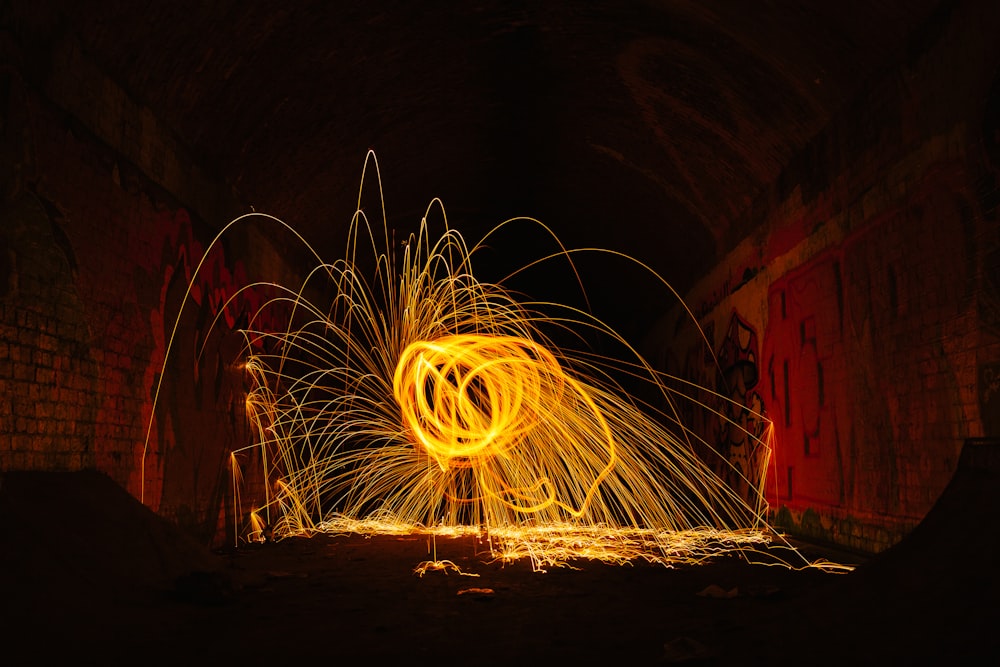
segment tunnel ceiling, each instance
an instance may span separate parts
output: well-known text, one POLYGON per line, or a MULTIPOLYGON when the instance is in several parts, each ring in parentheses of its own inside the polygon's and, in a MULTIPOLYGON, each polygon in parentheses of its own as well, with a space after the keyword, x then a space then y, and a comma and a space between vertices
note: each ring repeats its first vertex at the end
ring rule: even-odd
MULTIPOLYGON (((366 150, 375 148, 381 167, 390 225, 404 233, 416 224, 432 196, 443 199, 451 224, 473 239, 508 216, 527 215, 542 219, 570 246, 600 245, 642 258, 683 291, 723 254, 752 201, 778 176, 784 166, 866 82, 899 65, 939 3, 925 0, 819 2, 712 0, 665 0, 646 2, 275 2, 223 0, 216 2, 18 2, 14 13, 27 29, 54 41, 69 34, 123 88, 154 111, 200 159, 257 209, 286 219, 323 247, 340 248, 354 206, 366 150)), ((636 314, 650 307, 649 299, 620 290, 613 307, 636 314)), ((501 249, 514 256, 538 249, 524 241, 501 249)))

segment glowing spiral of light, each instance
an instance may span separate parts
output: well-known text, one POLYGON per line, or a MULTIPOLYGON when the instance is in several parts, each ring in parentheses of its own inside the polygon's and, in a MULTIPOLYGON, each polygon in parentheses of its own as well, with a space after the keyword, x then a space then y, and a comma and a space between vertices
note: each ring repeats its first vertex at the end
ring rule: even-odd
POLYGON ((521 337, 466 334, 412 342, 402 353, 393 378, 393 392, 411 434, 445 472, 452 466, 474 468, 480 495, 490 497, 519 512, 537 512, 555 504, 574 516, 580 517, 600 481, 609 473, 615 462, 615 440, 600 411, 583 386, 564 372, 555 356, 547 348, 521 337), (538 477, 525 487, 511 487, 494 463, 494 457, 505 456, 528 459, 539 442, 536 436, 567 402, 584 404, 599 427, 596 440, 593 433, 563 434, 574 441, 558 447, 569 453, 578 452, 592 444, 603 443, 607 450, 607 463, 590 484, 580 509, 559 500, 547 476, 538 477))
POLYGON ((470 465, 503 453, 528 434, 545 415, 538 412, 560 398, 563 384, 557 360, 547 350, 525 339, 467 334, 447 336, 431 341, 414 341, 403 351, 393 378, 393 394, 401 408, 403 419, 416 439, 445 471, 452 465, 470 465))

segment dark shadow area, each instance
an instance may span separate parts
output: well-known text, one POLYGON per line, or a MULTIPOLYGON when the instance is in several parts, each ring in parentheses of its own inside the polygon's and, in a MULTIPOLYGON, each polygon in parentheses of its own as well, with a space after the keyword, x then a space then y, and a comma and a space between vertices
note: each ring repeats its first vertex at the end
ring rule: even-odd
MULTIPOLYGON (((95 473, 13 473, 3 476, 0 499, 5 656, 17 664, 48 664, 55 658, 79 664, 253 664, 311 658, 397 664, 705 664, 709 665, 968 664, 974 659, 998 655, 998 639, 991 629, 998 622, 996 524, 997 446, 970 441, 951 486, 924 523, 903 542, 845 575, 753 565, 731 556, 700 565, 667 568, 640 563, 620 568, 584 561, 543 573, 532 572, 529 563, 490 563, 484 544, 471 538, 430 540, 420 536, 325 536, 298 538, 211 553, 195 544, 104 477, 95 473), (414 568, 433 555, 453 561, 468 576, 452 571, 414 574, 414 568)), ((824 557, 823 550, 801 545, 810 558, 824 557)))

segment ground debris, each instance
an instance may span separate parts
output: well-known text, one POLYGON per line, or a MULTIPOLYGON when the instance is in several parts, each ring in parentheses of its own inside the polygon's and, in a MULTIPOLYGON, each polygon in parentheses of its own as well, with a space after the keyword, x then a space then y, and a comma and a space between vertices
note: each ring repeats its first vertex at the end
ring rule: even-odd
POLYGON ((668 664, 707 664, 715 658, 715 652, 693 638, 687 637, 679 637, 664 644, 664 649, 661 662, 668 664))
POLYGON ((491 588, 482 588, 470 587, 472 588, 467 588, 457 591, 457 596, 470 596, 477 600, 490 599, 495 595, 495 591, 491 588))
POLYGON ((699 596, 721 599, 731 599, 739 596, 739 587, 734 587, 728 590, 715 584, 711 584, 696 594, 699 596))

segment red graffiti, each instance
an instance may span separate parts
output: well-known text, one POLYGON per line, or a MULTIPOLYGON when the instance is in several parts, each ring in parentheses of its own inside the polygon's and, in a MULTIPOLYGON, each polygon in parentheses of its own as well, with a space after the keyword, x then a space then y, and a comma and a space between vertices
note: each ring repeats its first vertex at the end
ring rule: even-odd
MULTIPOLYGON (((793 497, 809 505, 841 503, 843 496, 843 475, 839 453, 840 435, 849 433, 850 425, 846 423, 848 400, 846 388, 842 334, 842 272, 840 260, 831 253, 798 269, 772 284, 768 299, 769 318, 765 336, 762 387, 769 414, 775 425, 774 469, 778 498, 770 498, 769 502, 784 502, 793 497)), ((767 488, 773 490, 776 484, 768 484, 767 488)))
POLYGON ((835 508, 857 515, 883 514, 920 518, 944 486, 968 422, 956 408, 962 401, 953 359, 962 353, 962 319, 970 310, 972 216, 969 200, 946 171, 933 170, 901 206, 869 222, 838 244, 772 282, 768 294, 768 321, 764 338, 761 392, 775 426, 774 479, 766 487, 773 492, 768 500, 794 509, 835 508))

